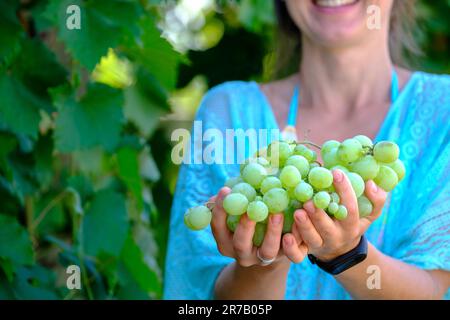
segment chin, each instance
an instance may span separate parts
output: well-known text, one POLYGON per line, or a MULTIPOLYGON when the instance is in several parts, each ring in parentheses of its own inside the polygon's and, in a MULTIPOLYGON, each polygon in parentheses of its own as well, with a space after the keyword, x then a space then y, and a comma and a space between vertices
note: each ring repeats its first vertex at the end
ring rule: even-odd
POLYGON ((375 1, 373 0, 289 0, 288 4, 291 14, 296 21, 305 36, 316 42, 326 45, 333 46, 339 45, 340 46, 359 41, 365 37, 369 36, 374 32, 367 28, 367 22, 368 16, 367 11, 368 5, 375 4, 382 6, 386 0, 375 1))

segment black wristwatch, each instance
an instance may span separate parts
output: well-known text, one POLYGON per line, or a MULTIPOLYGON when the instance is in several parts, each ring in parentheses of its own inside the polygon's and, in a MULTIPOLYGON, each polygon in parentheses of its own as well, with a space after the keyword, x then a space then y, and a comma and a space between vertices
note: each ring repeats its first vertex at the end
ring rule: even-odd
POLYGON ((359 243, 355 248, 348 252, 330 261, 325 262, 318 259, 313 255, 309 253, 308 258, 312 264, 316 264, 321 269, 330 274, 335 275, 339 274, 361 262, 367 257, 368 243, 366 238, 363 234, 359 243))

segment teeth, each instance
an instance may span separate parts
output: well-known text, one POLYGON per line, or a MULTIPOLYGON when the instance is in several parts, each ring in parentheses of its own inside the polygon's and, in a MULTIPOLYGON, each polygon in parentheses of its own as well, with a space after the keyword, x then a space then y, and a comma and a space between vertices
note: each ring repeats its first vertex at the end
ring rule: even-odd
POLYGON ((355 0, 316 0, 316 4, 320 6, 327 7, 336 7, 346 5, 355 2, 355 0))

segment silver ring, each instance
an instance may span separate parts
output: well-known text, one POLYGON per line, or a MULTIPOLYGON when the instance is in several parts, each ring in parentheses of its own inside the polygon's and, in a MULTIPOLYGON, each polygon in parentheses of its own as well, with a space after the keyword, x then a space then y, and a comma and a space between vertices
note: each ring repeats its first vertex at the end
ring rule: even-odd
POLYGON ((276 258, 269 259, 265 259, 260 256, 259 248, 257 248, 256 255, 258 259, 259 259, 261 263, 259 264, 262 266, 267 266, 271 264, 275 261, 276 258))

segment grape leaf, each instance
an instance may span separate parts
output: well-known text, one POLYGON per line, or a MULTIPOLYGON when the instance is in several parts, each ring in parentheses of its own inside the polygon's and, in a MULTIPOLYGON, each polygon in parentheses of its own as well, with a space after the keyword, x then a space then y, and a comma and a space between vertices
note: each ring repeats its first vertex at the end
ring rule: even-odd
POLYGON ((93 84, 89 86, 87 94, 78 102, 71 96, 65 99, 57 99, 56 103, 59 113, 56 121, 55 136, 56 149, 62 152, 69 152, 88 149, 92 147, 100 145, 104 147, 108 150, 114 149, 118 142, 123 121, 123 116, 121 106, 123 102, 122 92, 100 84, 93 84))
POLYGON ((38 131, 40 118, 39 109, 39 104, 36 98, 22 83, 15 78, 6 74, 0 74, 0 102, 0 128, 5 128, 10 130, 15 133, 29 135, 36 138, 38 131))
POLYGON ((138 154, 137 150, 128 147, 124 147, 119 150, 117 154, 117 159, 119 171, 119 175, 133 195, 136 201, 137 208, 140 212, 143 208, 144 203, 142 193, 142 181, 140 176, 140 172, 138 158, 138 154))
POLYGON ((20 46, 20 41, 23 30, 18 20, 16 15, 16 11, 19 5, 19 2, 15 0, 2 0, 0 3, 0 33, 2 37, 0 44, 0 62, 6 58, 8 58, 18 50, 20 46))
POLYGON ((127 236, 129 226, 124 196, 112 190, 105 189, 97 193, 94 198, 84 217, 82 225, 82 240, 86 254, 95 256, 103 252, 111 255, 115 257, 119 256, 121 252, 127 236))
POLYGON ((33 93, 40 107, 50 113, 54 111, 50 97, 48 93, 48 88, 58 86, 66 82, 67 72, 61 64, 57 60, 55 54, 48 49, 44 44, 36 39, 26 39, 22 41, 21 53, 17 55, 11 65, 12 73, 26 86, 29 91, 33 93))
POLYGON ((14 299, 29 300, 56 300, 60 298, 54 291, 55 289, 55 280, 52 271, 36 265, 32 267, 26 268, 23 267, 18 269, 17 274, 12 284, 6 284, 14 294, 14 299))
POLYGON ((162 85, 168 89, 172 89, 175 87, 178 70, 178 64, 181 59, 181 55, 174 50, 167 40, 161 37, 161 33, 157 28, 155 20, 150 16, 146 16, 138 23, 142 31, 138 44, 136 45, 129 44, 129 47, 125 48, 130 55, 132 57, 137 60, 153 75, 160 81, 162 85))
POLYGON ((138 245, 135 242, 131 235, 126 240, 124 248, 122 252, 122 260, 126 268, 130 273, 133 278, 141 289, 149 293, 153 293, 161 291, 161 285, 159 279, 157 275, 148 265, 144 260, 144 256, 138 245))
POLYGON ((66 46, 69 52, 89 70, 93 70, 95 66, 103 55, 106 55, 108 49, 116 47, 123 36, 125 28, 134 30, 141 12, 139 4, 135 1, 125 0, 92 0, 88 1, 74 0, 54 0, 49 3, 44 15, 57 26, 58 32, 58 37, 66 46), (70 5, 77 5, 80 9, 80 13, 81 29, 69 29, 66 24, 67 20, 73 13, 67 14, 66 11, 70 5))
POLYGON ((34 255, 30 239, 26 230, 19 224, 15 218, 1 214, 0 215, 0 257, 8 260, 17 265, 25 265, 32 264, 34 260, 34 255))

